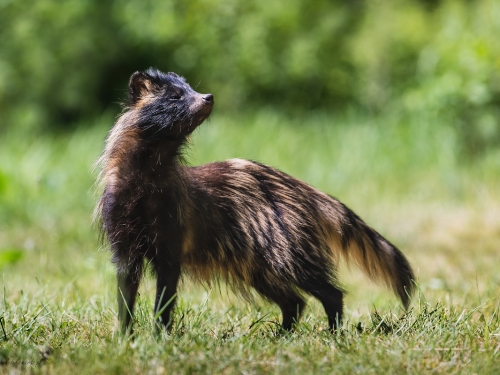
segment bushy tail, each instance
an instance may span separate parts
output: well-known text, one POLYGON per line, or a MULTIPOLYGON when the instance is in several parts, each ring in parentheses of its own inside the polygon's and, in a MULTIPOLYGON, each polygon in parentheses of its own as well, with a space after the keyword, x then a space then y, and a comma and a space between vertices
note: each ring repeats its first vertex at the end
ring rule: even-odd
POLYGON ((406 310, 410 303, 410 298, 414 290, 415 284, 415 277, 412 269, 408 261, 402 252, 364 222, 353 212, 343 204, 335 200, 334 208, 336 209, 335 220, 329 220, 336 223, 334 230, 337 240, 334 247, 338 250, 340 246, 342 255, 348 262, 352 261, 358 265, 361 269, 372 281, 384 283, 398 295, 406 310), (337 242, 340 234, 340 244, 337 242))

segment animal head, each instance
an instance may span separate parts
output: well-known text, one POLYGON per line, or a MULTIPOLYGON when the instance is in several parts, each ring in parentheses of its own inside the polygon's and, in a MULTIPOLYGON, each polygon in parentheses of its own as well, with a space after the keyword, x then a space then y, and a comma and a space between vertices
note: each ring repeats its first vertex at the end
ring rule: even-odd
POLYGON ((143 72, 136 72, 130 77, 128 97, 129 101, 128 108, 136 113, 136 126, 141 129, 146 137, 157 138, 173 137, 174 138, 187 136, 210 115, 214 102, 212 94, 201 94, 193 90, 184 78, 172 72, 164 73, 156 69, 151 68, 143 72))

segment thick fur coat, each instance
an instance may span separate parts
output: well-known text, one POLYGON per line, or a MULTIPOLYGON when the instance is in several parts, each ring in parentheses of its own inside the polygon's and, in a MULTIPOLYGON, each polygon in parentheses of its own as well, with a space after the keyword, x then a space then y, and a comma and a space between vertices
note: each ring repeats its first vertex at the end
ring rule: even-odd
POLYGON ((323 304, 331 330, 341 323, 343 308, 343 293, 336 281, 336 267, 341 256, 357 264, 371 279, 384 283, 395 291, 406 308, 412 292, 414 275, 409 263, 401 252, 338 200, 274 168, 252 161, 236 159, 193 167, 184 166, 181 152, 189 134, 209 116, 213 106, 213 95, 196 93, 179 75, 151 70, 132 74, 129 85, 129 104, 109 133, 104 151, 98 163, 101 169, 99 177, 102 195, 96 208, 96 215, 110 244, 117 270, 119 313, 123 332, 131 328, 134 304, 145 261, 150 264, 157 280, 155 311, 159 324, 170 328, 179 279, 183 272, 203 282, 221 278, 247 297, 252 289, 266 299, 278 304, 283 314, 282 327, 289 330, 298 319, 305 305, 304 294, 313 295, 323 304))

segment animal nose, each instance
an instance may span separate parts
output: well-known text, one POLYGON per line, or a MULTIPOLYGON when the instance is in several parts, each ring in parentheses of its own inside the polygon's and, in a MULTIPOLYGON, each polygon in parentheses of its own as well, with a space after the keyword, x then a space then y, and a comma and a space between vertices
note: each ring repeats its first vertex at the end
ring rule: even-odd
POLYGON ((203 95, 202 99, 204 103, 209 104, 213 104, 214 100, 213 99, 213 95, 211 94, 207 94, 203 95))

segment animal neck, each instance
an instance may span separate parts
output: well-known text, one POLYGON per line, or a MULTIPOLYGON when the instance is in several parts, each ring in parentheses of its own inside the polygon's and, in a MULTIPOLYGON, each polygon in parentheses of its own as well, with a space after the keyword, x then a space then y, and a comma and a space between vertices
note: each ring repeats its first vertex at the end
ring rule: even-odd
POLYGON ((151 141, 142 139, 135 129, 126 130, 120 136, 110 140, 103 161, 104 166, 101 177, 105 186, 114 191, 126 189, 148 192, 175 186, 182 180, 183 160, 181 152, 186 140, 185 138, 175 138, 151 141))
POLYGON ((160 141, 150 142, 142 147, 135 159, 136 164, 135 167, 141 176, 145 183, 149 183, 155 185, 162 185, 166 183, 168 179, 174 178, 178 178, 183 163, 182 150, 186 139, 168 139, 160 141))

